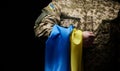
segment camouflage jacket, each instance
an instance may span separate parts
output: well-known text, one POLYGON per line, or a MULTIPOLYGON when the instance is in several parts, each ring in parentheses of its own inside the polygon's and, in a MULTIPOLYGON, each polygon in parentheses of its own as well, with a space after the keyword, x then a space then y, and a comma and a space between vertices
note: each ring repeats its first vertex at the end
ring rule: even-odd
MULTIPOLYGON (((94 45, 89 47, 92 47, 88 49, 86 49, 84 50, 85 54, 84 52, 85 71, 106 71, 110 69, 110 70, 116 68, 112 66, 114 66, 114 62, 111 61, 116 60, 115 58, 114 58, 117 53, 116 52, 118 49, 120 52, 120 45, 115 41, 120 41, 120 3, 116 1, 110 0, 58 0, 54 0, 47 6, 42 10, 43 13, 39 16, 35 23, 34 30, 35 28, 35 35, 39 37, 44 36, 49 36, 49 35, 54 24, 57 24, 64 27, 67 27, 72 24, 76 28, 83 31, 90 31, 94 32, 95 36, 94 45)), ((117 56, 117 63, 120 63, 120 57, 117 56)))

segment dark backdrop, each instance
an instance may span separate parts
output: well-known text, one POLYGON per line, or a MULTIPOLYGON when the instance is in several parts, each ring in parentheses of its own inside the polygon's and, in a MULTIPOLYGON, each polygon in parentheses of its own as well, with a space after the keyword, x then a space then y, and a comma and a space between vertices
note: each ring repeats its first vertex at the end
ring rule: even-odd
POLYGON ((51 0, 16 0, 14 1, 5 1, 5 3, 4 5, 8 7, 6 8, 4 8, 5 14, 2 13, 4 18, 3 22, 5 23, 4 27, 3 28, 5 36, 4 41, 5 42, 4 47, 4 65, 4 70, 7 71, 45 71, 43 70, 44 68, 44 49, 39 42, 39 39, 35 38, 34 31, 34 29, 33 29, 35 21, 40 14, 41 13, 41 9, 48 5, 49 2, 51 2, 51 0))

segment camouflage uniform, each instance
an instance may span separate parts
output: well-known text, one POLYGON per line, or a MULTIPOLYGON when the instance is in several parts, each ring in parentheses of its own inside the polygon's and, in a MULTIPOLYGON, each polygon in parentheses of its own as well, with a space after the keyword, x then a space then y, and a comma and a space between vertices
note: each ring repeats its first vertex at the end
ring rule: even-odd
MULTIPOLYGON (((64 27, 67 27, 72 24, 76 27, 75 28, 79 29, 83 31, 90 31, 94 32, 95 36, 94 45, 90 46, 92 48, 85 49, 84 52, 84 57, 85 71, 105 71, 115 69, 117 65, 115 63, 119 63, 120 66, 120 48, 120 44, 117 43, 120 42, 120 3, 116 1, 108 0, 56 0, 56 1, 54 0, 47 6, 42 10, 44 12, 38 18, 34 27, 35 31, 35 35, 39 37, 44 36, 49 36, 49 35, 54 24, 57 24, 64 27), (114 68, 114 65, 116 65, 116 66, 114 68)), ((117 70, 112 70, 115 71, 117 70)))

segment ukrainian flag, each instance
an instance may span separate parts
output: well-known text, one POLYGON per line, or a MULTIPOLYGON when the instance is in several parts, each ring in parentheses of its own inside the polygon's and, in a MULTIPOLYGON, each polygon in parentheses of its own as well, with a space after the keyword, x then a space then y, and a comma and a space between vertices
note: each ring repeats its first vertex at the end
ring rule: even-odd
POLYGON ((81 71, 82 67, 82 32, 79 30, 73 29, 75 28, 71 25, 70 27, 66 28, 60 26, 55 24, 53 27, 53 28, 49 37, 48 38, 47 42, 46 40, 45 56, 45 71, 81 71))

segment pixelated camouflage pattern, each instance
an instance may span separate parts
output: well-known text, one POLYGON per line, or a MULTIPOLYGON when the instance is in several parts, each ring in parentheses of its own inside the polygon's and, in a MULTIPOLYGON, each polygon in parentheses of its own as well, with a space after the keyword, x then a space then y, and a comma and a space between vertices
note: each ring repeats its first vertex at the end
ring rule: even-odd
POLYGON ((87 49, 84 49, 84 70, 87 71, 118 71, 120 70, 115 68, 119 68, 120 62, 120 43, 119 45, 120 39, 120 3, 116 2, 118 1, 108 0, 53 0, 50 4, 43 9, 43 10, 47 10, 49 13, 38 23, 36 23, 35 28, 34 26, 36 36, 40 37, 41 36, 49 36, 49 35, 54 24, 59 24, 60 26, 67 27, 72 24, 76 27, 75 28, 79 29, 83 31, 90 31, 94 32, 95 36, 94 44, 87 49), (117 66, 119 67, 116 67, 117 66))

